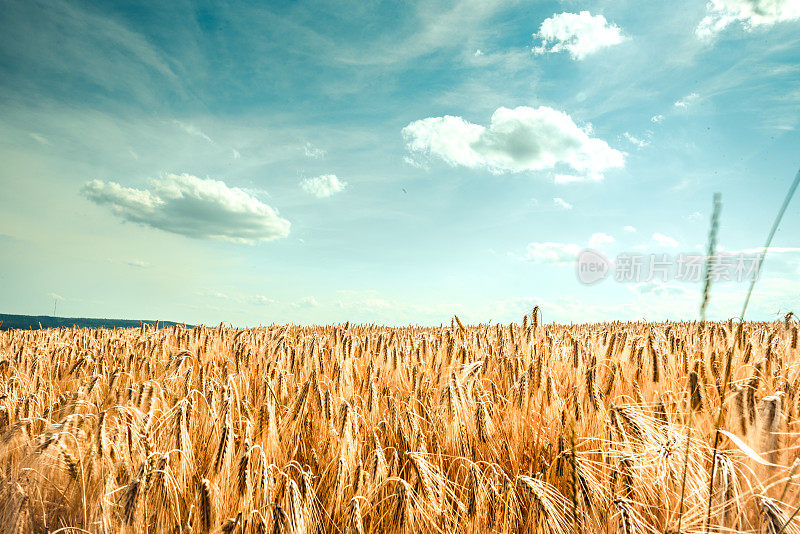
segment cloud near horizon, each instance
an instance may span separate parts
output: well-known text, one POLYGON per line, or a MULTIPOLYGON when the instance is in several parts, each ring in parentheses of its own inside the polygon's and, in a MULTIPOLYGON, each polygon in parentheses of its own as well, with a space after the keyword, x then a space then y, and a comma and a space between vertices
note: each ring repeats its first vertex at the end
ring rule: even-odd
POLYGON ((652 238, 658 246, 662 247, 671 248, 675 248, 679 246, 679 244, 677 240, 669 236, 657 232, 652 235, 652 238))
POLYGON ((601 180, 606 170, 624 166, 625 154, 609 146, 607 142, 590 136, 590 128, 580 128, 567 113, 545 106, 534 108, 521 106, 513 109, 502 107, 493 112, 489 127, 471 123, 458 116, 431 117, 411 122, 401 131, 409 151, 439 158, 449 165, 476 168, 485 168, 494 173, 548 170, 557 166, 568 167, 585 179, 601 180))
POLYGON ((592 234, 590 238, 588 244, 589 248, 598 249, 602 247, 607 244, 611 244, 615 242, 615 238, 608 234, 601 232, 592 234))
POLYGON ((536 54, 555 53, 567 51, 573 60, 583 60, 589 55, 601 49, 618 44, 626 40, 619 27, 607 21, 603 15, 593 15, 588 11, 582 11, 578 14, 566 12, 555 14, 543 21, 538 32, 534 34, 534 38, 541 39, 542 43, 531 50, 536 54))
POLYGON ((528 244, 525 252, 521 259, 535 263, 545 263, 562 264, 575 262, 578 255, 581 252, 582 248, 576 244, 572 244, 553 242, 533 242, 528 244))
POLYGON ((553 205, 558 209, 565 210, 569 210, 573 209, 573 205, 560 197, 554 197, 553 200, 553 205))
POLYGON ((160 178, 150 180, 148 189, 129 188, 112 181, 93 180, 86 183, 82 189, 83 196, 98 205, 108 207, 113 214, 122 219, 172 233, 199 239, 218 239, 251 244, 286 237, 290 230, 290 222, 280 217, 277 211, 239 188, 230 187, 221 181, 210 179, 201 179, 188 174, 167 174, 160 178))

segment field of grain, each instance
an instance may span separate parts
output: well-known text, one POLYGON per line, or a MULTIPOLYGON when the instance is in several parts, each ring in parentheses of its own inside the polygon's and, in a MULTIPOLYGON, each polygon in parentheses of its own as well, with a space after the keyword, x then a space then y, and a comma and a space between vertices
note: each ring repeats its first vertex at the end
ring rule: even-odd
POLYGON ((800 442, 796 434, 800 379, 796 323, 746 323, 737 336, 737 323, 611 323, 567 326, 539 324, 537 315, 514 324, 468 326, 457 320, 436 328, 341 324, 323 327, 274 326, 255 329, 213 328, 56 329, 0 332, 0 532, 144 533, 273 532, 532 532, 800 532, 800 488, 794 478, 800 442), (724 384, 729 355, 732 362, 729 385, 724 384))

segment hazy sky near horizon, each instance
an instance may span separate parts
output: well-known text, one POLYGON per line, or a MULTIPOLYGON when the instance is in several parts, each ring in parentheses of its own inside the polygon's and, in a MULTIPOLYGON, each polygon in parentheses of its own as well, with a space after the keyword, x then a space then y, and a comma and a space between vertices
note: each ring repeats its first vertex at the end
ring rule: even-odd
MULTIPOLYGON (((59 315, 159 319, 212 324, 371 322, 395 324, 448 322, 454 313, 469 322, 517 320, 538 303, 546 321, 697 319, 701 284, 673 280, 580 284, 575 271, 575 252, 590 246, 613 260, 619 253, 700 254, 705 246, 714 191, 723 195, 719 245, 729 252, 761 247, 800 160, 800 0, 689 0, 670 3, 619 1, 508 2, 491 0, 384 2, 47 2, 3 1, 0 43, 0 313, 50 314, 57 299, 59 315)), ((748 317, 769 320, 800 309, 800 199, 795 199, 767 257, 748 317)), ((713 286, 710 315, 724 319, 739 314, 747 284, 730 281, 713 286)))

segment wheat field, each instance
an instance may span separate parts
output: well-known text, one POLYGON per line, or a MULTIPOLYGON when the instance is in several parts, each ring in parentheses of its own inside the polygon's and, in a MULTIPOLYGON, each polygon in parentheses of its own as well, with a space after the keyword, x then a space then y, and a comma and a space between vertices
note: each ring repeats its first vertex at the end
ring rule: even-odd
POLYGON ((541 324, 536 311, 516 324, 466 326, 457 319, 444 326, 391 328, 371 325, 170 328, 9 330, 0 333, 0 528, 1 532, 138 533, 377 532, 555 533, 800 532, 797 427, 800 373, 795 322, 737 323, 613 323, 574 325, 541 324), (724 382, 730 356, 730 381, 724 382))

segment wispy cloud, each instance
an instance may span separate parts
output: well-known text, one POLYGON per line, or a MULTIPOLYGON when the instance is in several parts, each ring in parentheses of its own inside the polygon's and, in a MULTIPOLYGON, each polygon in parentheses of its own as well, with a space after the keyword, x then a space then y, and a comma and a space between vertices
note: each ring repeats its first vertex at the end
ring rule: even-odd
POLYGON ((310 143, 306 142, 303 148, 305 156, 312 159, 320 159, 325 157, 326 151, 320 148, 316 147, 310 143))
POLYGON ((588 244, 590 248, 597 249, 602 247, 607 244, 615 243, 615 238, 611 235, 604 233, 600 232, 598 233, 594 233, 590 238, 588 244))
POLYGON ((72 2, 54 0, 41 5, 34 2, 6 6, 6 19, 15 23, 3 25, 6 42, 20 44, 15 50, 19 64, 34 65, 35 77, 54 81, 50 86, 82 86, 85 90, 80 94, 82 102, 101 95, 118 95, 127 100, 155 104, 165 95, 184 95, 183 86, 186 80, 174 71, 169 57, 136 28, 121 22, 120 18, 103 14, 102 10, 82 6, 72 2))
POLYGON ((691 221, 693 222, 702 220, 703 214, 699 211, 695 211, 690 214, 684 217, 686 220, 691 221))
POLYGON ((690 295, 694 293, 693 291, 684 286, 676 284, 669 284, 662 281, 654 280, 652 281, 644 282, 633 284, 627 286, 632 292, 642 295, 669 296, 677 296, 690 295))
POLYGON ((575 261, 582 248, 576 244, 572 244, 555 242, 532 242, 527 245, 526 251, 521 258, 522 260, 529 261, 536 263, 549 263, 560 264, 571 263, 575 261))
POLYGON ((310 296, 305 296, 291 305, 296 308, 313 308, 319 306, 319 302, 314 297, 310 296))
POLYGON ((182 130, 189 135, 201 138, 212 144, 215 142, 212 139, 195 125, 177 120, 174 120, 174 123, 182 130))
POLYGON ((624 132, 623 136, 632 144, 639 148, 643 148, 650 145, 650 140, 637 137, 633 135, 628 132, 624 132))
POLYGON ((653 233, 652 238, 658 246, 669 248, 674 248, 678 247, 679 243, 676 239, 661 233, 653 233))
POLYGON ((50 143, 48 139, 38 133, 30 132, 29 135, 32 139, 39 143, 43 145, 49 145, 50 143))
POLYGON ((569 210, 573 209, 573 205, 562 198, 558 197, 554 197, 556 198, 553 198, 553 204, 556 208, 564 210, 569 210))
POLYGON ((253 295, 248 299, 250 303, 258 305, 271 305, 276 304, 276 300, 263 295, 253 295))
POLYGON ((681 109, 685 109, 696 103, 699 99, 700 95, 694 92, 693 92, 675 102, 674 103, 674 107, 681 109))
POLYGON ((591 174, 587 176, 583 175, 558 173, 554 175, 554 183, 558 185, 586 182, 589 181, 599 181, 602 177, 595 174, 591 174))
POLYGON ((129 260, 124 261, 128 266, 133 267, 139 269, 147 269, 153 266, 149 263, 141 260, 134 259, 129 260))

